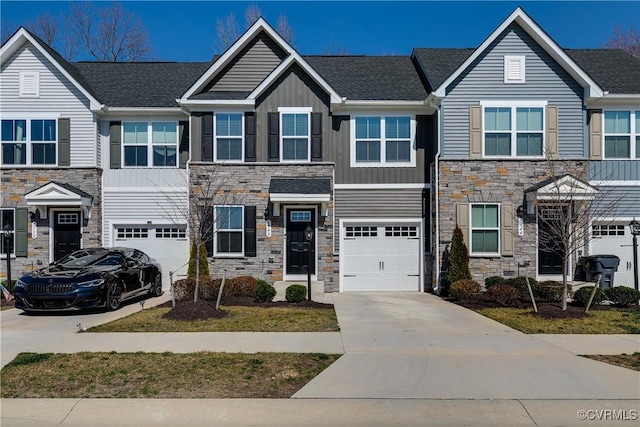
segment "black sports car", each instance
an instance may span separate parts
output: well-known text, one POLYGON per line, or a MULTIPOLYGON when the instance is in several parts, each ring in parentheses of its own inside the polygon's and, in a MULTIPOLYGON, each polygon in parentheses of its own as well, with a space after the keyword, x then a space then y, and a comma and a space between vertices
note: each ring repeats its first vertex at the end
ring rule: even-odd
POLYGON ((49 266, 25 275, 18 280, 15 287, 15 307, 27 311, 62 311, 105 307, 109 310, 117 310, 123 301, 146 293, 156 296, 162 295, 161 267, 155 260, 137 249, 118 247, 112 248, 95 248, 79 250, 67 255, 49 266))

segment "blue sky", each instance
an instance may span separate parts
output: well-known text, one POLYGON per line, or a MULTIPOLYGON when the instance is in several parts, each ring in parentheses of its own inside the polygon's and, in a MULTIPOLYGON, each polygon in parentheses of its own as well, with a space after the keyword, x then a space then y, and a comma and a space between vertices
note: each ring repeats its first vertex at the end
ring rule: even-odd
MULTIPOLYGON (((598 48, 612 35, 615 24, 627 28, 632 25, 637 29, 640 22, 640 0, 615 2, 611 1, 536 1, 530 2, 490 1, 402 1, 259 1, 255 2, 233 1, 125 1, 119 2, 126 8, 136 13, 143 21, 148 31, 154 52, 153 59, 171 61, 208 61, 216 51, 215 27, 217 19, 224 17, 231 12, 242 22, 247 5, 251 3, 259 6, 264 16, 274 27, 279 15, 285 15, 294 30, 294 46, 303 55, 322 54, 340 49, 341 53, 374 55, 409 54, 413 47, 477 47, 519 4, 561 46, 567 48, 598 48)), ((3 24, 12 30, 46 12, 58 18, 68 11, 69 2, 48 1, 0 0, 0 14, 3 24)))

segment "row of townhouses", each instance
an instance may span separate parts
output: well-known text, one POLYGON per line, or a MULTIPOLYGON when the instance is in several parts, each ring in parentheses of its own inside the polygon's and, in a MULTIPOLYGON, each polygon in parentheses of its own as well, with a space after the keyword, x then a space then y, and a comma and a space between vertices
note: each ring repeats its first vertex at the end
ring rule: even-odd
POLYGON ((622 258, 615 282, 632 286, 629 221, 640 216, 640 61, 619 50, 562 48, 519 7, 474 49, 415 48, 409 56, 302 56, 261 18, 226 51, 209 62, 71 63, 32 33, 21 27, 1 48, 1 226, 9 224, 14 230, 9 249, 15 271, 24 272, 46 265, 70 251, 91 246, 127 246, 142 249, 162 263, 165 289, 170 271, 184 276, 192 232, 210 221, 216 232, 206 239, 212 275, 252 275, 272 282, 304 280, 308 268, 326 292, 370 290, 425 291, 438 286, 444 252, 456 224, 464 231, 474 278, 525 273, 540 280, 561 278, 562 270, 559 254, 545 246, 537 217, 545 212, 529 208, 559 185, 602 194, 614 206, 605 217, 594 215, 592 225, 595 234, 571 260, 583 254, 608 253, 622 258), (549 164, 566 171, 549 179, 549 164), (194 222, 193 208, 207 213, 194 222), (586 167, 588 180, 573 172, 586 167), (310 237, 311 257, 307 257, 305 242, 310 237))

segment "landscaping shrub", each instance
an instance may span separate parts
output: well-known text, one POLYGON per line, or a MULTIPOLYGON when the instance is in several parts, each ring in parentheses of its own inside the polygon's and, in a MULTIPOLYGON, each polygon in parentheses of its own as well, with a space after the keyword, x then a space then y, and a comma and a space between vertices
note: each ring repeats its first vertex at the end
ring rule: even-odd
POLYGON ((640 297, 640 292, 632 288, 624 286, 617 286, 608 288, 604 291, 606 298, 614 304, 618 306, 624 307, 628 307, 632 305, 637 304, 640 297))
MULTIPOLYGON (((238 276, 240 277, 226 279, 223 294, 223 299, 226 297, 253 297, 255 293, 257 284, 256 279, 250 276, 238 276)), ((208 276, 200 276, 199 289, 199 299, 213 302, 217 300, 219 290, 221 285, 222 279, 208 276)), ((174 292, 178 301, 188 301, 193 300, 195 288, 195 278, 186 278, 174 282, 174 292)))
POLYGON ((449 260, 450 265, 447 274, 447 280, 451 283, 464 279, 472 279, 469 267, 469 253, 465 243, 464 242, 464 238, 461 230, 456 223, 452 238, 449 260))
POLYGON ((301 302, 305 300, 307 296, 307 290, 306 286, 294 284, 286 288, 285 297, 286 301, 290 303, 296 303, 301 302))
MULTIPOLYGON (((541 299, 541 300, 558 302, 562 300, 563 290, 563 286, 562 282, 550 280, 548 281, 539 282, 533 289, 535 297, 541 299)), ((570 284, 568 284, 568 293, 570 294, 572 290, 570 284)))
MULTIPOLYGON (((591 293, 593 289, 593 286, 586 286, 582 287, 574 292, 573 297, 574 302, 582 306, 586 306, 588 302, 591 293)), ((591 305, 597 305, 602 303, 605 298, 605 294, 602 290, 598 288, 591 305)))
POLYGON ((499 276, 490 276, 485 279, 485 287, 487 290, 494 285, 503 284, 507 280, 503 277, 499 276))
POLYGON ((258 280, 256 288, 254 295, 254 301, 260 303, 271 302, 275 296, 277 292, 274 287, 267 282, 263 280, 258 280))
POLYGON ((458 280, 452 283, 450 290, 450 294, 453 298, 460 299, 470 299, 475 297, 481 292, 481 288, 479 283, 473 280, 469 279, 461 279, 463 280, 458 280))
MULTIPOLYGON (((200 246, 199 256, 200 258, 200 263, 198 271, 200 276, 209 276, 209 264, 207 256, 207 252, 206 247, 203 242, 200 246)), ((187 276, 189 278, 195 278, 196 274, 196 246, 195 242, 191 245, 187 276)))
POLYGON ((257 286, 257 281, 254 277, 250 276, 239 276, 231 279, 227 279, 225 283, 225 287, 223 292, 223 296, 246 297, 251 297, 255 294, 257 286))
MULTIPOLYGON (((517 277, 513 277, 505 280, 504 284, 511 286, 517 289, 519 297, 525 299, 531 298, 530 297, 527 284, 527 280, 525 276, 519 276, 517 277)), ((535 289, 537 285, 537 281, 533 278, 529 276, 529 282, 532 288, 535 289)))
POLYGON ((518 299, 518 290, 514 287, 509 285, 503 284, 496 284, 487 289, 486 296, 492 300, 495 301, 504 306, 512 306, 518 299))

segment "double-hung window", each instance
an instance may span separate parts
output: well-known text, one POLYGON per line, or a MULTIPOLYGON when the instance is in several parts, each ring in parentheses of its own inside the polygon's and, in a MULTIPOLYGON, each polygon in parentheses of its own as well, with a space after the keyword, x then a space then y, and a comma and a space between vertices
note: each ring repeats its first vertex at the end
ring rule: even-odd
POLYGON ((471 238, 471 255, 500 255, 500 244, 499 240, 500 232, 500 221, 499 214, 500 210, 498 204, 471 204, 471 228, 470 232, 471 238))
POLYGON ((605 124, 604 129, 604 148, 605 158, 612 159, 627 159, 640 158, 640 111, 628 111, 621 110, 617 111, 604 111, 604 120, 605 124))
POLYGON ((9 241, 9 253, 14 255, 15 241, 15 213, 14 209, 0 209, 0 256, 6 257, 7 250, 6 245, 7 241, 5 238, 4 229, 5 225, 10 225, 12 230, 14 230, 12 237, 9 241))
POLYGON ((484 139, 484 157, 542 157, 544 148, 544 105, 537 105, 509 106, 493 105, 488 103, 484 107, 484 119, 483 123, 484 139))
POLYGON ((414 119, 410 116, 400 115, 396 116, 357 116, 352 119, 352 136, 351 167, 384 166, 415 166, 415 151, 412 146, 413 136, 412 128, 414 119))
POLYGON ((175 167, 177 164, 177 122, 124 122, 122 127, 123 129, 123 154, 125 167, 147 167, 151 165, 155 167, 175 167))
POLYGON ((243 256, 244 252, 243 244, 244 228, 244 210, 243 206, 215 206, 214 213, 214 242, 214 256, 243 256))
POLYGON ((305 111, 286 108, 280 108, 281 129, 282 161, 310 161, 310 124, 311 110, 305 111))
POLYGON ((243 114, 239 113, 215 113, 215 159, 218 161, 242 161, 243 157, 243 114))
POLYGON ((55 165, 57 161, 56 157, 57 135, 57 119, 51 119, 37 118, 29 119, 17 118, 19 119, 2 119, 1 131, 2 151, 2 165, 55 165))

